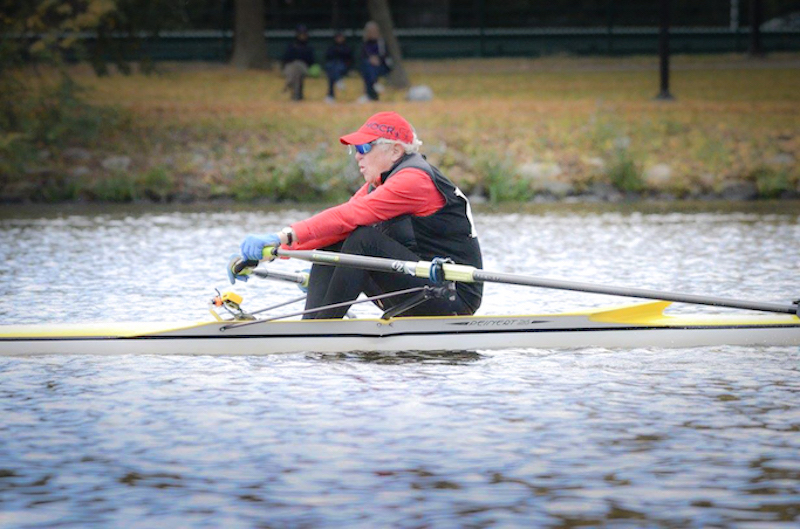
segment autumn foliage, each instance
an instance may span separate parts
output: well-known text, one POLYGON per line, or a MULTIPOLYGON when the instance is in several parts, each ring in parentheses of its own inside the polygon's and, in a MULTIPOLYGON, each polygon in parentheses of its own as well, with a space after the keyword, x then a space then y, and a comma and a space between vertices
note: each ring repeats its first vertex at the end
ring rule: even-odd
POLYGON ((354 104, 363 89, 359 77, 349 77, 334 106, 324 103, 325 79, 308 79, 305 103, 291 103, 276 72, 238 71, 225 66, 202 64, 160 65, 157 74, 97 77, 87 68, 72 67, 71 74, 94 105, 115 109, 120 120, 90 146, 78 140, 62 149, 41 144, 35 172, 16 174, 2 192, 4 200, 45 200, 34 175, 44 174, 70 191, 52 195, 61 199, 158 200, 234 199, 283 201, 340 199, 359 183, 359 176, 337 137, 358 127, 372 113, 389 108, 403 113, 415 126, 424 143, 423 151, 468 193, 495 201, 588 196, 609 188, 623 198, 642 196, 687 198, 725 196, 725 189, 744 185, 763 198, 798 196, 800 148, 800 70, 796 69, 797 55, 774 55, 758 63, 741 56, 674 57, 672 81, 673 102, 655 101, 658 84, 656 57, 511 59, 408 62, 412 83, 429 85, 436 97, 432 102, 406 102, 402 91, 386 90, 378 104, 354 104), (128 157, 123 170, 102 162, 112 156, 128 157), (63 155, 65 148, 84 150, 80 157, 63 155), (108 192, 122 186, 125 193, 108 192))

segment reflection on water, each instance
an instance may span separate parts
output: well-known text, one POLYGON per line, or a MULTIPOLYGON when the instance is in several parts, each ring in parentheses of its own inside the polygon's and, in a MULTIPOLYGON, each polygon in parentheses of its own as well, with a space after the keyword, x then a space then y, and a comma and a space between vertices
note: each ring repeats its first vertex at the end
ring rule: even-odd
MULTIPOLYGON (((264 357, 56 356, 0 359, 0 527, 468 527, 599 526, 658 527, 795 526, 800 516, 800 350, 795 347, 664 349, 511 350, 492 352, 301 354, 264 357)), ((121 320, 208 319, 205 305, 215 286, 225 287, 224 266, 244 232, 276 230, 305 212, 244 210, 238 211, 69 211, 41 216, 0 215, 0 315, 5 322, 121 320)), ((559 278, 783 302, 800 297, 800 220, 797 208, 767 211, 678 211, 655 207, 650 211, 620 209, 483 212, 477 216, 487 268, 559 278)), ((614 298, 492 285, 488 290, 482 313, 562 310, 620 302, 614 298)), ((294 286, 253 280, 239 290, 253 309, 298 296, 294 286)), ((271 264, 293 270, 294 262, 271 264)))
POLYGON ((399 365, 419 363, 430 364, 457 365, 464 365, 480 360, 481 356, 478 352, 467 350, 455 350, 451 351, 399 351, 387 353, 382 353, 367 351, 331 354, 322 354, 316 353, 308 354, 308 358, 324 362, 360 362, 385 365, 399 365))

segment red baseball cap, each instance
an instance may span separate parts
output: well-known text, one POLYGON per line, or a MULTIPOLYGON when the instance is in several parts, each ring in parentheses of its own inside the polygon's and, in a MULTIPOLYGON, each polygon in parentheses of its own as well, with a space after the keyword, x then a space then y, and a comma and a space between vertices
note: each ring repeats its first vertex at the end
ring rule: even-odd
POLYGON ((399 141, 403 143, 409 144, 413 143, 414 132, 411 124, 396 112, 380 112, 372 116, 355 132, 340 137, 340 143, 347 145, 359 145, 369 143, 379 138, 384 138, 399 141))

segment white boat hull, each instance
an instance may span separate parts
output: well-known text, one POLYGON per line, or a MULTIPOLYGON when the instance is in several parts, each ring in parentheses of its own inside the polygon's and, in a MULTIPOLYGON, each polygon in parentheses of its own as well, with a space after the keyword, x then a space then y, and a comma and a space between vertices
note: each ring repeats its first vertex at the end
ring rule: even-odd
POLYGON ((223 322, 171 324, 156 323, 75 325, 34 325, 0 326, 0 355, 68 354, 117 355, 123 354, 248 356, 281 353, 314 352, 331 353, 357 351, 437 351, 533 348, 572 348, 593 347, 616 348, 649 347, 671 348, 722 345, 800 345, 800 319, 796 316, 664 316, 663 311, 668 302, 652 302, 616 309, 553 315, 399 318, 386 321, 377 319, 272 321, 241 325, 235 322, 223 322))

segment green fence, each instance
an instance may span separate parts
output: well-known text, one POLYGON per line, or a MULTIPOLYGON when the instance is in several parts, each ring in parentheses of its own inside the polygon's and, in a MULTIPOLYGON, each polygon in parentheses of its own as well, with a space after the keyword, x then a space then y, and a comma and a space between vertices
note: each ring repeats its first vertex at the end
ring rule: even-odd
MULTIPOLYGON (((658 28, 540 29, 485 29, 396 30, 405 59, 434 59, 480 57, 535 57, 560 53, 578 55, 617 55, 656 54, 658 49, 658 28)), ((203 31, 166 33, 157 37, 141 37, 124 46, 126 58, 131 61, 147 57, 157 61, 228 61, 233 47, 232 33, 228 31, 203 31)), ((747 52, 750 36, 748 30, 676 28, 670 31, 670 46, 672 54, 726 53, 747 52)), ((764 52, 800 51, 800 31, 764 32, 760 33, 764 52)), ((278 60, 294 34, 290 31, 266 31, 268 54, 278 60)), ((312 30, 310 34, 311 43, 320 59, 333 36, 330 30, 312 30)), ((348 31, 346 36, 356 50, 360 44, 360 32, 348 31)), ((92 47, 92 37, 87 37, 87 46, 92 47)))

